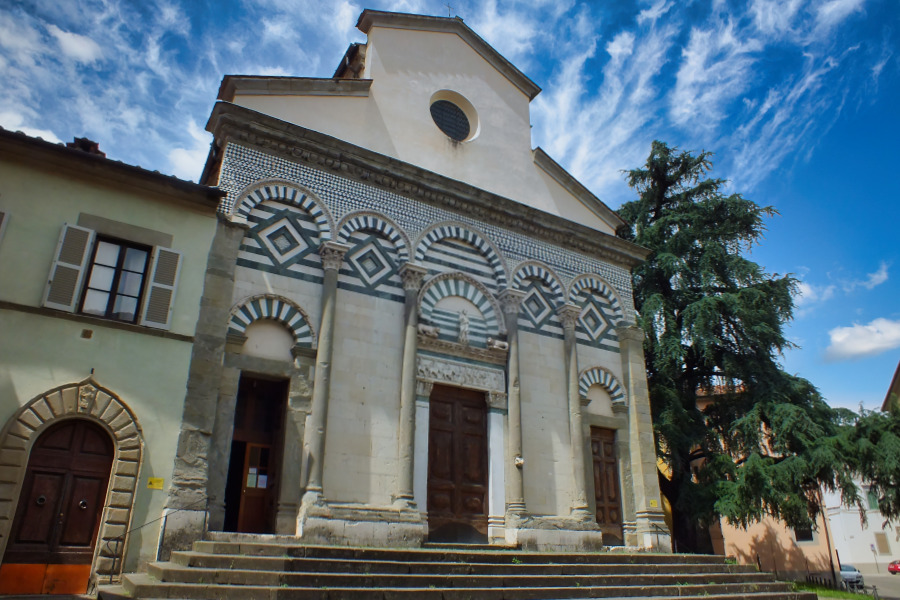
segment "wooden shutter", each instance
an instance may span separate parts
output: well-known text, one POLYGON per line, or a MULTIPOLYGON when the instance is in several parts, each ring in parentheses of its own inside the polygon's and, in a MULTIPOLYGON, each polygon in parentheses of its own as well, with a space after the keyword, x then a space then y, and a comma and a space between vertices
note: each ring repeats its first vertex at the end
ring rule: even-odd
POLYGON ((154 249, 142 306, 142 316, 140 324, 145 326, 169 330, 177 283, 181 264, 181 254, 177 251, 165 248, 158 247, 154 249))
POLYGON ((62 230, 42 302, 43 306, 69 312, 75 312, 77 306, 82 286, 86 265, 91 254, 91 250, 95 236, 94 231, 80 226, 64 224, 62 230))

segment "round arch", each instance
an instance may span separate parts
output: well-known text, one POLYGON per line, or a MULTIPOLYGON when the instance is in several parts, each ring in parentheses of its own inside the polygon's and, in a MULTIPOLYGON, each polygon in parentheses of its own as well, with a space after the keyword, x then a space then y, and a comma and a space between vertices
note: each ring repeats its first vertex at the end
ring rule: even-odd
POLYGON ((296 206, 307 212, 315 222, 322 242, 333 239, 335 227, 333 218, 325 205, 310 192, 293 183, 279 180, 269 180, 256 183, 241 192, 233 210, 235 215, 248 218, 254 207, 260 203, 267 200, 276 201, 296 206))
POLYGON ((452 221, 433 225, 423 232, 416 244, 415 259, 418 263, 423 263, 429 249, 437 242, 447 238, 460 240, 475 246, 487 261, 493 272, 495 282, 499 289, 507 288, 507 269, 500 254, 491 242, 482 234, 473 227, 459 222, 452 221))
POLYGON ((515 289, 521 289, 523 284, 526 279, 538 279, 547 285, 554 294, 556 294, 558 305, 564 304, 566 300, 566 294, 560 278, 550 267, 538 261, 526 261, 517 266, 513 279, 513 283, 512 287, 515 289))
POLYGON ((614 288, 597 275, 590 274, 577 277, 570 285, 568 295, 569 301, 573 301, 586 290, 593 289, 609 303, 616 317, 616 321, 612 325, 619 326, 625 323, 625 316, 620 299, 614 288))
POLYGON ((0 451, 8 477, 15 485, 0 487, 0 557, 5 551, 26 471, 32 446, 46 429, 67 419, 84 419, 99 425, 109 434, 114 446, 114 456, 91 571, 101 577, 116 577, 120 574, 124 561, 114 555, 114 548, 126 549, 143 454, 143 434, 135 416, 128 406, 113 392, 99 385, 94 379, 90 377, 80 382, 63 385, 41 394, 22 406, 7 422, 0 435, 0 451))
POLYGON ((317 339, 307 314, 300 306, 289 299, 282 296, 271 294, 262 294, 249 297, 236 304, 232 310, 228 325, 228 334, 243 334, 249 325, 255 321, 264 319, 273 320, 283 324, 292 334, 295 345, 306 348, 315 348, 317 344, 317 339))
POLYGON ((419 309, 424 320, 428 321, 432 311, 437 303, 442 299, 449 296, 460 296, 472 302, 479 310, 485 318, 485 326, 490 334, 505 334, 506 330, 500 306, 498 302, 484 285, 468 275, 457 272, 450 272, 434 276, 423 285, 418 298, 419 309))
POLYGON ((371 211, 360 211, 346 215, 338 225, 338 241, 345 244, 349 243, 349 238, 354 232, 362 230, 367 231, 374 231, 382 235, 394 244, 401 260, 409 261, 410 242, 408 237, 403 230, 387 217, 371 211))
POLYGON ((579 398, 587 398, 589 388, 593 385, 599 385, 607 391, 613 404, 624 404, 626 400, 625 392, 618 380, 611 372, 602 367, 593 367, 582 370, 579 376, 579 398))

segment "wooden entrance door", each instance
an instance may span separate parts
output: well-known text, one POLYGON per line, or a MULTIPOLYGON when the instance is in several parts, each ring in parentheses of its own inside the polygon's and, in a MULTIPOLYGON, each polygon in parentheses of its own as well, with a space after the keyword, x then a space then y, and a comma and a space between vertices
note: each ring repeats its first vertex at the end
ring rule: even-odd
POLYGON ((31 452, 12 530, 0 573, 0 593, 39 594, 82 594, 86 591, 114 454, 112 439, 102 428, 86 420, 72 419, 51 427, 38 438, 31 452))
POLYGON ((434 385, 430 401, 429 450, 427 497, 429 536, 430 541, 468 543, 483 543, 487 541, 487 503, 488 481, 487 414, 484 392, 438 385, 434 385))
POLYGON ((615 447, 615 430, 591 427, 591 444, 593 459, 593 469, 596 505, 596 519, 602 533, 604 544, 613 546, 625 544, 623 538, 621 499, 615 447))
POLYGON ((225 498, 225 530, 249 533, 270 533, 274 531, 274 522, 277 505, 278 481, 283 433, 283 425, 288 387, 287 380, 275 381, 242 375, 240 380, 234 418, 234 428, 225 498))

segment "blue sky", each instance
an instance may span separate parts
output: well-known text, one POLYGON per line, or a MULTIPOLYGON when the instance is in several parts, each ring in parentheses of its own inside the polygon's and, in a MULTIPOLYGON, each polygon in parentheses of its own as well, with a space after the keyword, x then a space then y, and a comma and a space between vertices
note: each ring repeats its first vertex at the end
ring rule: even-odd
POLYGON ((84 136, 95 139, 112 158, 196 181, 211 138, 203 129, 223 74, 261 74, 330 77, 349 42, 365 40, 354 25, 362 8, 458 16, 544 89, 532 104, 533 140, 613 208, 634 197, 620 171, 642 165, 655 138, 684 149, 714 151, 715 175, 731 180, 730 189, 781 213, 769 221, 767 238, 751 254, 772 273, 792 273, 801 281, 795 318, 787 333, 800 348, 784 355, 785 368, 811 380, 834 405, 875 408, 881 404, 900 355, 900 295, 897 226, 900 221, 900 150, 900 4, 895 0, 604 1, 579 3, 572 0, 471 1, 405 0, 359 3, 347 0, 31 1, 0 0, 0 126, 58 142, 84 136))

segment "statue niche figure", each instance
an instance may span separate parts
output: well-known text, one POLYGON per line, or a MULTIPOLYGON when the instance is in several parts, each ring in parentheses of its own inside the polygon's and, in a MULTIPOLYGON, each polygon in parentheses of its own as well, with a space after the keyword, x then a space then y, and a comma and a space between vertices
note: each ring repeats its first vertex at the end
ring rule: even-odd
POLYGON ((469 318, 466 310, 464 308, 459 314, 458 342, 467 347, 469 343, 469 318))

